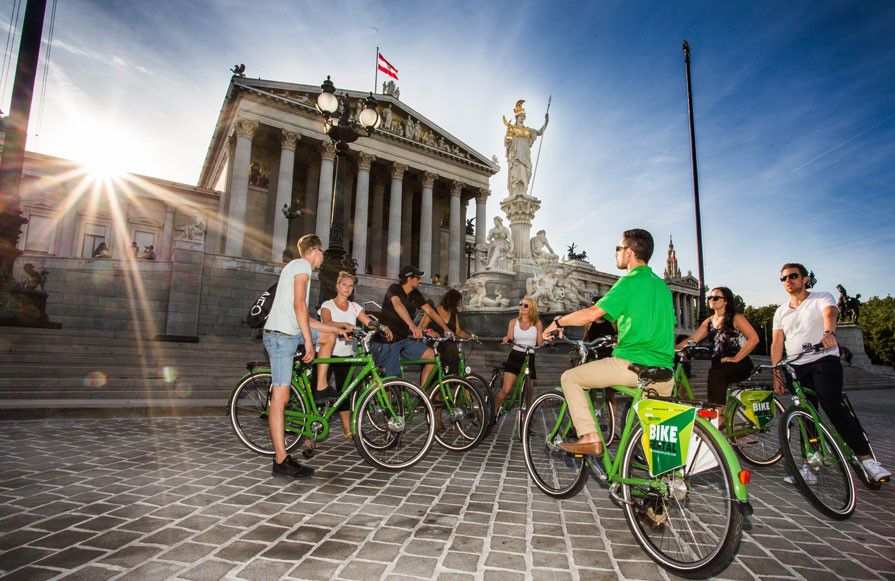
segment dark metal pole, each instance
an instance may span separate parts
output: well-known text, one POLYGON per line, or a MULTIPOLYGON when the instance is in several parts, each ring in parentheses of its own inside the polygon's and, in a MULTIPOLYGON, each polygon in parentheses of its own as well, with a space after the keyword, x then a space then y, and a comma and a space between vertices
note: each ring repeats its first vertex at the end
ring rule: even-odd
POLYGON ((694 193, 698 270, 699 292, 697 311, 697 326, 706 317, 706 309, 703 250, 702 245, 702 234, 699 195, 698 174, 692 93, 690 62, 690 47, 688 41, 683 41, 683 50, 685 57, 687 94, 691 151, 694 193))

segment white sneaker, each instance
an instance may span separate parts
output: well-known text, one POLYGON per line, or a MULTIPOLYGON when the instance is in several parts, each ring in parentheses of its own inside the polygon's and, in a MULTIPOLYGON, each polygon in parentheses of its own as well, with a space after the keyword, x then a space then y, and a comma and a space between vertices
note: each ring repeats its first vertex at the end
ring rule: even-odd
MULTIPOLYGON (((799 471, 801 475, 805 482, 809 484, 813 484, 817 482, 817 478, 810 466, 804 463, 799 471)), ((785 476, 784 481, 790 484, 795 484, 795 479, 791 476, 785 476)))
POLYGON ((871 459, 861 461, 862 466, 869 479, 874 482, 886 482, 891 478, 892 474, 887 470, 876 460, 871 458, 871 459))

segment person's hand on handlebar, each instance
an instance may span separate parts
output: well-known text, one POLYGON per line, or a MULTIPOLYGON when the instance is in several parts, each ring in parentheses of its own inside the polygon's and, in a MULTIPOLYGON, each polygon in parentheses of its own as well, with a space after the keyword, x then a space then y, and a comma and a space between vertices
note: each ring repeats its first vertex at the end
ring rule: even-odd
POLYGON ((502 344, 505 345, 509 343, 510 341, 509 337, 508 336, 504 336, 501 341, 502 344))
POLYGON ((827 333, 829 334, 824 334, 821 340, 821 343, 824 349, 832 349, 838 347, 838 342, 835 335, 831 333, 827 333))
POLYGON ((547 327, 542 334, 542 340, 547 341, 553 341, 555 335, 557 335, 561 340, 564 336, 563 329, 558 327, 554 321, 547 327))
POLYGON ((779 368, 775 368, 773 371, 773 375, 774 379, 773 384, 773 389, 777 395, 783 395, 785 391, 786 386, 783 374, 783 371, 779 368))

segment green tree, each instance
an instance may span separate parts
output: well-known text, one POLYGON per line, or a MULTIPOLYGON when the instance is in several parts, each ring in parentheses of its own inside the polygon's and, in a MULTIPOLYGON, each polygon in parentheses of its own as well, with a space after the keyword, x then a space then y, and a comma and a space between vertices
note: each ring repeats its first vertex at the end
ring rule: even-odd
POLYGON ((883 298, 873 296, 861 305, 860 316, 860 324, 863 329, 864 335, 865 349, 869 358, 873 363, 891 366, 895 363, 895 297, 887 296, 883 298))
POLYGON ((755 351, 756 354, 763 355, 769 355, 770 343, 772 339, 772 327, 774 314, 779 305, 769 305, 758 307, 747 306, 742 310, 745 317, 755 329, 759 336, 759 344, 755 351))

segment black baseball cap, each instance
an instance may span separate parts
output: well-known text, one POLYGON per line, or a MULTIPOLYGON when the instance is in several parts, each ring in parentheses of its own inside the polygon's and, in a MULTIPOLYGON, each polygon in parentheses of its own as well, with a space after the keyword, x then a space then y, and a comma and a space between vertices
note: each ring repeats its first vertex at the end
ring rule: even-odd
POLYGON ((414 276, 423 276, 425 273, 415 266, 407 265, 402 267, 399 273, 399 278, 404 279, 414 276))

